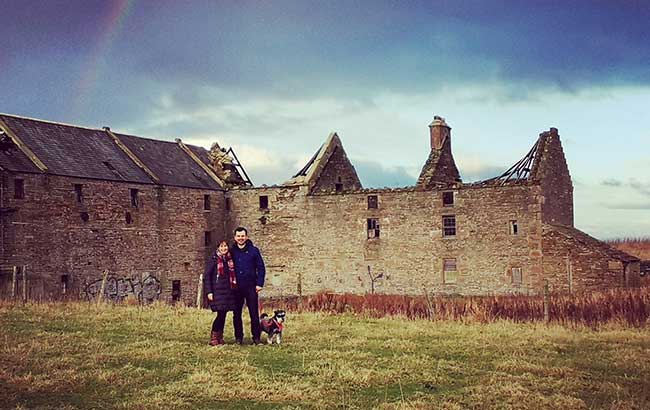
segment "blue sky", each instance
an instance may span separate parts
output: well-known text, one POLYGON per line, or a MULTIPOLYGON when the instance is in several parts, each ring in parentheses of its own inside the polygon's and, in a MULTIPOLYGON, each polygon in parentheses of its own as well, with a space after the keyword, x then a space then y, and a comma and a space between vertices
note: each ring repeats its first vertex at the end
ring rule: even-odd
POLYGON ((3 47, 0 58, 0 112, 97 127, 108 125, 114 130, 163 139, 177 139, 208 147, 215 140, 223 146, 233 146, 256 184, 281 183, 299 169, 333 130, 338 132, 366 187, 413 185, 429 151, 428 125, 434 114, 444 116, 452 129, 452 147, 463 178, 467 182, 497 175, 526 154, 540 132, 558 127, 574 182, 576 227, 600 238, 650 235, 650 43, 650 3, 645 1, 366 1, 204 1, 0 1, 4 21, 0 28, 3 47))

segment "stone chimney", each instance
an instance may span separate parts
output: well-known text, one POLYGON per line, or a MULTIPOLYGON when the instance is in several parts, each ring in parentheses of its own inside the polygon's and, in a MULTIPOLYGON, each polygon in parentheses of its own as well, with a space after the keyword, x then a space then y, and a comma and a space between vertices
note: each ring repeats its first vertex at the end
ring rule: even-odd
POLYGON ((439 116, 434 116, 434 119, 429 126, 430 132, 431 150, 441 150, 445 141, 450 137, 450 132, 451 128, 446 124, 445 119, 439 116))

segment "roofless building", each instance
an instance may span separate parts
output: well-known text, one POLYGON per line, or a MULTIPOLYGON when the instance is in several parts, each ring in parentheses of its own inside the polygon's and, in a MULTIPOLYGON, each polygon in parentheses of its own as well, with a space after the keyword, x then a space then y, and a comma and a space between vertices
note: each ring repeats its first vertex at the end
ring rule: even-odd
POLYGON ((86 128, 3 114, 0 118, 1 230, 0 297, 20 296, 36 299, 94 298, 100 293, 117 300, 131 295, 144 301, 157 299, 195 303, 200 274, 220 238, 229 238, 237 225, 245 225, 267 261, 266 295, 298 295, 323 291, 365 293, 371 291, 400 294, 484 294, 539 293, 546 282, 555 291, 576 292, 640 285, 639 260, 585 234, 573 226, 573 187, 557 129, 542 132, 528 153, 502 175, 475 183, 463 183, 451 152, 451 128, 438 116, 429 126, 431 150, 415 186, 397 189, 364 189, 336 133, 331 134, 306 165, 283 185, 254 188, 235 155, 215 144, 210 151, 181 142, 160 141, 122 134, 110 130, 86 128))

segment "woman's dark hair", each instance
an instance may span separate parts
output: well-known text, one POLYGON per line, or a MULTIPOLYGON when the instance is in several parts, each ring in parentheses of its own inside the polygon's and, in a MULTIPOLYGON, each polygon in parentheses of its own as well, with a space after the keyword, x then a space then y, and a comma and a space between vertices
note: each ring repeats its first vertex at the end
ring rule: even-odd
POLYGON ((240 226, 236 228, 234 232, 235 232, 235 235, 237 232, 241 232, 243 231, 247 236, 247 229, 241 226, 240 226))

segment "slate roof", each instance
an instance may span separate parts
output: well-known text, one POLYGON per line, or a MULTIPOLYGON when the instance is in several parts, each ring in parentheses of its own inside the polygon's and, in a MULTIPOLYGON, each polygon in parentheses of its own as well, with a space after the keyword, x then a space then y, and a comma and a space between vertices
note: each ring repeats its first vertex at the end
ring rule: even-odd
MULTIPOLYGON (((110 137, 105 131, 5 115, 0 116, 5 123, 34 153, 47 167, 50 174, 118 181, 125 181, 141 183, 152 183, 151 179, 122 151, 118 148, 110 137)), ((30 172, 34 170, 22 168, 14 169, 8 168, 15 171, 30 172)))
MULTIPOLYGON (((151 177, 142 169, 122 150, 105 130, 88 128, 33 119, 4 114, 0 114, 0 118, 7 126, 45 165, 49 174, 106 180, 150 184, 154 183, 151 177)), ((155 140, 123 134, 114 133, 126 147, 160 179, 160 184, 165 185, 220 190, 220 185, 215 181, 175 142, 155 140)), ((0 167, 7 170, 21 172, 41 172, 16 145, 6 150, 0 150, 0 167)), ((209 164, 207 149, 187 145, 204 163, 209 164)))
MULTIPOLYGON (((175 142, 155 140, 123 134, 114 133, 160 180, 161 184, 207 189, 222 189, 219 185, 175 142)), ((204 151, 199 157, 203 162, 207 156, 207 151, 201 147, 187 146, 195 153, 204 151)))
POLYGON ((611 258, 620 260, 624 262, 638 262, 640 259, 627 253, 610 246, 607 244, 573 227, 558 225, 544 224, 544 230, 551 230, 572 238, 577 241, 597 250, 611 258))

